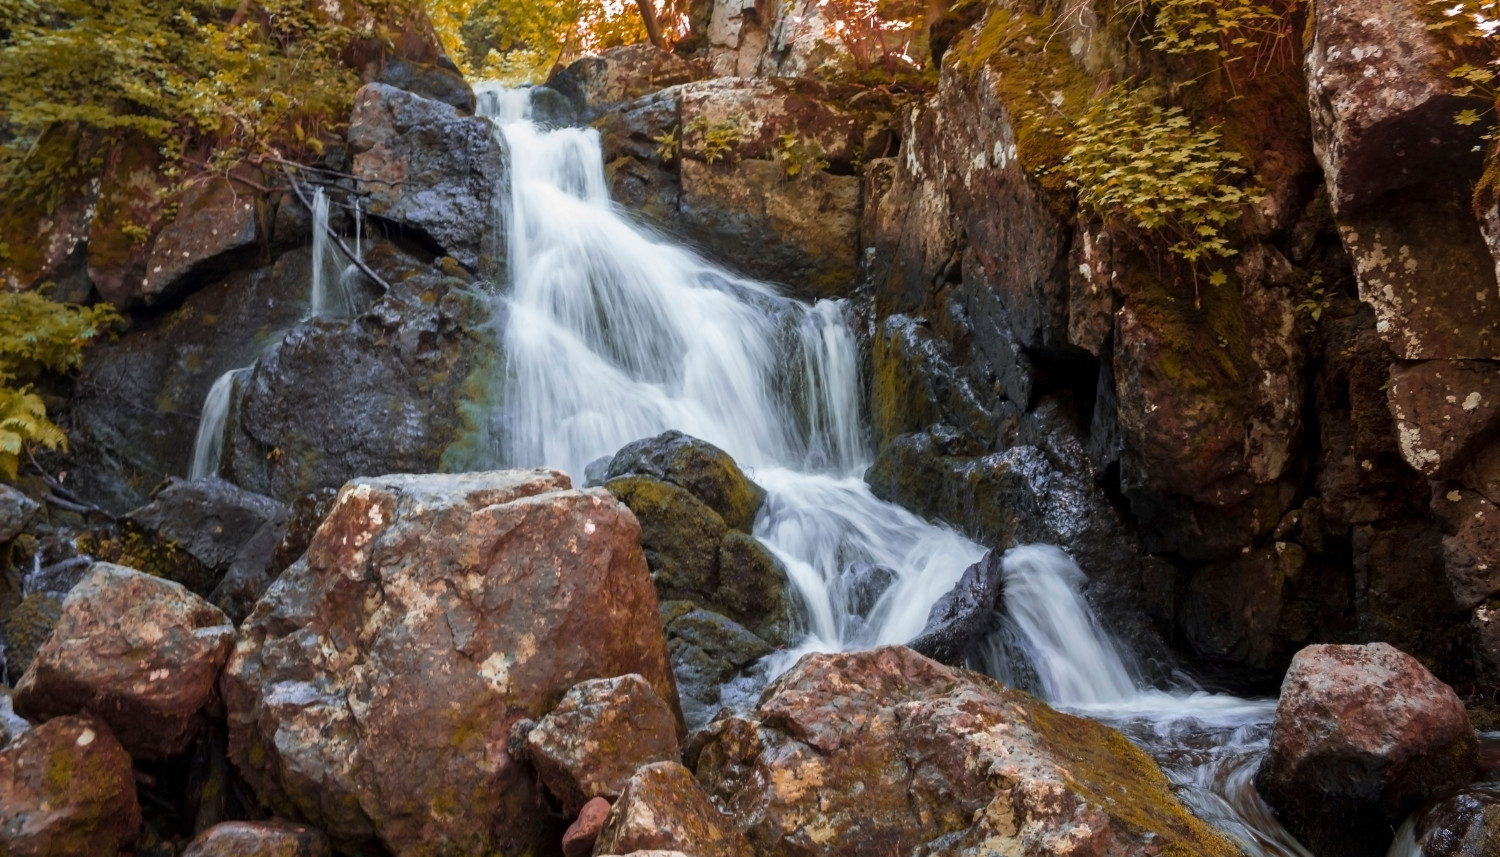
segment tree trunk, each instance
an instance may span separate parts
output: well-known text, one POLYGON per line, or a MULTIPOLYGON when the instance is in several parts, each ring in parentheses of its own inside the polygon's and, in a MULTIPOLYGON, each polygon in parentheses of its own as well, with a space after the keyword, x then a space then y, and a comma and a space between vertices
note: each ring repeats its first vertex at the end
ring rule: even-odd
POLYGON ((659 22, 657 18, 653 0, 636 0, 643 22, 647 31, 649 41, 658 48, 666 49, 659 22))

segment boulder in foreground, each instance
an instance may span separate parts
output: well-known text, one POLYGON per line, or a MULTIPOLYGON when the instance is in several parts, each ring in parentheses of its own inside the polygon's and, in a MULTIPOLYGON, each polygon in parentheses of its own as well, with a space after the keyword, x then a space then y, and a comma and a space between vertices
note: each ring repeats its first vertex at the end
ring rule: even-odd
POLYGON ((951 669, 900 646, 865 652, 807 656, 766 690, 754 715, 717 720, 698 758, 697 775, 711 795, 732 814, 760 857, 792 857, 922 853, 977 857, 993 854, 1057 855, 1231 855, 1240 853, 1227 839, 1188 813, 1155 763, 1120 733, 1094 721, 1058 712, 1033 697, 973 673, 951 669))
POLYGON ((1297 653, 1283 682, 1268 753, 1257 775, 1256 786, 1289 829, 1321 857, 1350 857, 1385 852, 1400 821, 1428 798, 1438 796, 1474 779, 1477 761, 1477 739, 1459 697, 1414 658, 1382 642, 1366 645, 1313 645, 1297 653))
POLYGON ((0 853, 12 857, 78 857, 82 855, 113 855, 134 844, 141 821, 130 757, 102 723, 89 717, 58 717, 18 737, 0 753, 0 853))
POLYGON ((104 720, 134 757, 151 759, 174 756, 188 751, 203 722, 202 709, 212 696, 219 674, 234 644, 235 628, 221 611, 179 584, 120 566, 97 562, 66 599, 57 625, 16 688, 15 703, 18 713, 33 721, 86 712, 104 720))
POLYGON ((507 752, 509 733, 518 721, 547 714, 578 681, 637 672, 677 714, 677 697, 637 523, 630 511, 603 490, 571 490, 568 477, 552 470, 359 479, 346 485, 303 558, 281 575, 246 621, 221 684, 229 714, 230 756, 262 801, 280 815, 304 820, 325 830, 341 851, 367 850, 376 840, 392 853, 431 855, 507 854, 555 848, 564 824, 541 810, 533 773, 507 752))

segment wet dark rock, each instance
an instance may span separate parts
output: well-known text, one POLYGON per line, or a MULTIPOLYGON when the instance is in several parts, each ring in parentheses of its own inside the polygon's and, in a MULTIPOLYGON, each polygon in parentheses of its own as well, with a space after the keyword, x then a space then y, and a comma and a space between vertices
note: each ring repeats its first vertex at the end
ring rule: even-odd
POLYGON ((685 721, 690 729, 696 729, 708 723, 721 704, 722 687, 774 650, 766 641, 728 618, 708 610, 698 608, 690 602, 664 601, 661 605, 661 615, 667 635, 669 652, 681 699, 685 721))
POLYGON ((1444 522, 1446 531, 1442 538, 1442 557, 1450 590, 1458 608, 1471 609, 1500 593, 1500 512, 1485 496, 1451 484, 1434 492, 1432 506, 1437 517, 1444 522))
POLYGON ((308 492, 336 487, 363 473, 435 472, 467 427, 461 405, 464 381, 485 362, 487 350, 467 327, 484 314, 475 301, 451 291, 461 283, 404 257, 382 265, 392 281, 400 277, 402 295, 386 295, 369 313, 348 321, 318 320, 299 326, 269 350, 245 379, 233 413, 228 445, 229 475, 237 484, 287 503, 308 492))
POLYGON ((718 513, 727 526, 749 533, 765 496, 764 490, 747 478, 729 455, 714 445, 673 430, 652 438, 636 441, 623 447, 611 460, 605 475, 605 480, 628 476, 646 476, 674 484, 690 493, 718 513))
POLYGON ((562 93, 549 86, 532 86, 530 90, 530 107, 532 121, 541 126, 553 128, 579 125, 578 109, 575 103, 562 93))
POLYGON ((924 629, 907 644, 914 651, 945 664, 962 665, 966 651, 993 631, 1004 587, 1001 551, 991 550, 982 560, 966 569, 956 585, 934 603, 924 629))
POLYGON ((261 802, 274 812, 307 820, 325 831, 341 850, 370 849, 377 841, 394 853, 470 854, 555 849, 564 825, 536 810, 540 797, 533 774, 505 750, 514 723, 550 712, 578 681, 638 673, 675 709, 676 692, 637 524, 628 510, 604 490, 570 490, 567 477, 553 470, 365 478, 348 484, 302 558, 278 578, 245 623, 220 685, 229 717, 230 756, 261 802))
POLYGON ((194 838, 182 853, 182 857, 331 857, 332 849, 327 837, 314 828, 282 821, 231 821, 215 825, 194 838))
POLYGON ((266 520, 240 548, 229 567, 208 597, 210 602, 223 611, 236 625, 249 615, 255 603, 282 569, 276 566, 275 557, 287 534, 288 522, 286 518, 266 520))
POLYGON ((755 713, 716 720, 698 759, 697 776, 711 797, 735 818, 755 853, 841 855, 932 853, 976 856, 988 853, 1077 853, 1062 843, 1085 843, 1097 853, 1233 854, 1236 847, 1186 811, 1153 761, 1121 735, 1096 722, 1056 712, 1034 698, 976 674, 950 669, 901 646, 858 653, 807 656, 765 690, 755 713))
POLYGON ((872 348, 872 427, 877 448, 883 448, 903 434, 926 430, 938 424, 954 428, 979 446, 977 452, 986 452, 998 433, 997 396, 974 383, 967 372, 958 365, 951 348, 921 320, 896 313, 884 319, 877 330, 872 348))
POLYGON ((281 255, 272 265, 239 270, 190 294, 180 306, 164 314, 137 318, 129 331, 112 341, 101 341, 88 349, 71 398, 58 416, 70 433, 69 486, 76 493, 118 515, 146 503, 151 490, 169 477, 188 474, 203 401, 215 380, 228 371, 249 366, 266 347, 300 320, 306 311, 311 273, 311 253, 306 248, 281 255))
POLYGON ((40 504, 15 488, 5 485, 0 485, 0 545, 9 542, 22 532, 40 508, 40 504))
POLYGON ((105 725, 91 717, 58 717, 16 738, 0 752, 0 851, 10 857, 77 857, 81 855, 114 855, 134 845, 142 819, 129 757, 105 725))
POLYGON ((1288 828, 1317 853, 1334 857, 1383 853, 1402 819, 1425 800, 1471 781, 1476 771, 1477 740, 1458 696, 1413 658, 1383 643, 1362 646, 1316 645, 1298 652, 1284 681, 1269 750, 1256 777, 1256 786, 1288 828))
POLYGON ((63 611, 63 596, 56 593, 46 592, 36 592, 27 596, 4 617, 3 626, 5 648, 4 652, 6 669, 11 681, 18 681, 29 668, 37 653, 49 639, 63 611))
POLYGON ((634 773, 643 766, 654 762, 679 760, 678 730, 680 725, 671 708, 641 675, 632 674, 583 682, 570 689, 559 704, 528 732, 521 747, 524 758, 535 767, 543 784, 561 803, 564 814, 576 816, 591 799, 601 797, 612 800, 618 797, 634 773))
POLYGON ((54 594, 60 597, 65 597, 89 571, 93 564, 93 560, 86 556, 74 556, 43 566, 39 570, 26 574, 26 586, 29 591, 54 594))
POLYGON ((119 566, 99 562, 67 597, 53 633, 37 653, 16 688, 14 699, 17 712, 35 722, 65 715, 89 713, 108 725, 134 757, 165 758, 186 752, 204 724, 201 711, 209 699, 234 642, 234 629, 222 612, 177 584, 119 566))
POLYGON ((473 115, 476 108, 476 96, 464 77, 445 58, 436 63, 423 63, 400 57, 394 56, 386 59, 374 82, 391 86, 428 99, 448 104, 464 115, 473 115))
POLYGON ((1500 788, 1493 784, 1477 784, 1465 788, 1425 809, 1416 817, 1415 842, 1423 857, 1487 857, 1500 849, 1500 788))
POLYGON ((215 476, 195 480, 171 479, 153 494, 149 503, 128 513, 126 520, 135 527, 172 543, 203 566, 210 582, 197 593, 207 596, 234 563, 246 546, 262 527, 279 525, 286 520, 290 510, 275 500, 245 490, 215 476))
POLYGON ((863 616, 868 615, 888 589, 898 580, 898 574, 888 567, 866 563, 858 563, 844 570, 841 575, 841 589, 846 609, 853 615, 863 616))
POLYGON ((606 49, 597 55, 578 59, 549 79, 547 87, 568 98, 576 105, 581 120, 590 122, 628 102, 668 87, 700 79, 705 75, 699 67, 673 53, 644 42, 606 49))
POLYGON ((752 852, 749 844, 732 819, 719 810, 687 769, 675 761, 663 761, 643 767, 631 778, 611 810, 596 842, 596 854, 621 854, 651 850, 676 850, 702 857, 741 857, 752 852))
POLYGON ((1310 598, 1300 592, 1313 587, 1305 587, 1304 575, 1311 577, 1305 550, 1297 544, 1278 540, 1270 545, 1249 551, 1230 561, 1211 564, 1193 571, 1178 611, 1178 626, 1198 654, 1211 661, 1228 662, 1267 674, 1279 670, 1310 637, 1313 629, 1300 611, 1307 606, 1316 610, 1319 590, 1310 598))
POLYGON ((496 255, 488 243, 500 226, 494 219, 497 198, 505 193, 507 160, 503 145, 488 120, 463 115, 454 106, 375 82, 357 92, 348 135, 354 173, 369 190, 367 213, 412 229, 472 270, 478 268, 482 255, 496 255))

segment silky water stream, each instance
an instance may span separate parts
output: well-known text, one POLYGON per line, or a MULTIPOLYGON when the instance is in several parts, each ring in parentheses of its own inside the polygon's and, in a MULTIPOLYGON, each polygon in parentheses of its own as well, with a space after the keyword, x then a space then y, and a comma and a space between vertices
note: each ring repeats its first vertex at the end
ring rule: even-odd
MULTIPOLYGON (((806 652, 847 650, 908 641, 922 629, 931 606, 985 550, 947 527, 933 525, 873 495, 861 478, 872 457, 861 426, 860 382, 849 308, 843 301, 799 302, 765 284, 737 277, 632 221, 610 202, 598 133, 591 128, 545 127, 529 120, 529 91, 481 85, 479 105, 508 145, 511 191, 496 213, 507 244, 508 282, 495 299, 495 329, 505 357, 492 389, 491 463, 509 466, 555 466, 579 478, 588 464, 632 441, 674 428, 717 445, 733 456, 768 493, 754 533, 784 562, 804 608, 802 643, 770 657, 764 671, 776 675, 806 652), (855 610, 850 571, 868 563, 892 569, 896 579, 873 606, 855 610)), ((1059 708, 1098 718, 1120 729, 1157 758, 1193 811, 1241 841, 1253 856, 1296 857, 1307 855, 1258 799, 1250 780, 1266 746, 1275 703, 1184 689, 1150 688, 1096 621, 1082 595, 1084 575, 1058 547, 1029 546, 1012 549, 1005 558, 1006 614, 980 667, 1035 692, 1059 708)))

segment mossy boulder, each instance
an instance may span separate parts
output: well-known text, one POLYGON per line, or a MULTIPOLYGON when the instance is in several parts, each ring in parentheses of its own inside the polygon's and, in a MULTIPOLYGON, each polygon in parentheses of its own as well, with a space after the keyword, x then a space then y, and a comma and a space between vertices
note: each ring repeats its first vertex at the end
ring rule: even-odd
POLYGON ((664 600, 690 600, 733 619, 775 644, 790 642, 794 606, 790 583, 782 566, 761 542, 741 531, 730 529, 718 513, 679 485, 644 476, 624 476, 608 480, 603 486, 628 506, 642 525, 642 543, 659 597, 664 600))
POLYGON ((937 852, 964 857, 1001 853, 1069 855, 1147 853, 1185 857, 1241 854, 1236 845, 1195 817, 1178 801, 1167 778, 1150 758, 1121 734, 1094 721, 1058 712, 1038 700, 979 675, 942 666, 901 646, 859 653, 808 656, 766 689, 754 714, 724 718, 710 726, 696 772, 708 793, 737 819, 756 853, 773 857, 937 852))
POLYGON ((4 617, 3 626, 5 648, 4 652, 6 669, 12 680, 18 680, 29 668, 36 655, 49 638, 62 614, 63 600, 60 595, 48 592, 39 592, 29 595, 4 617))
POLYGON ((728 527, 749 533, 765 496, 764 490, 747 478, 729 455, 714 445, 673 430, 649 439, 639 440, 626 445, 611 459, 606 474, 607 480, 631 475, 652 477, 681 487, 716 512, 728 527))
POLYGON ((0 751, 0 852, 12 857, 76 857, 80 855, 114 855, 134 845, 141 819, 130 757, 103 723, 88 717, 58 717, 21 735, 0 751))

